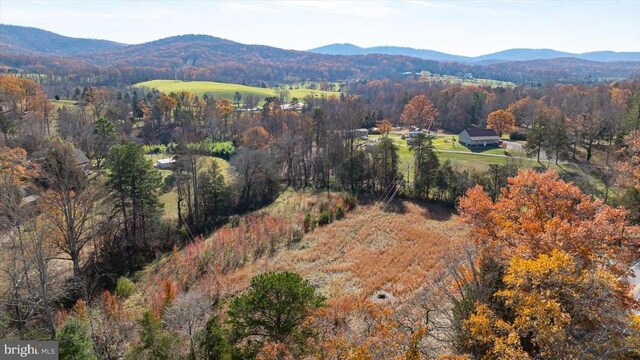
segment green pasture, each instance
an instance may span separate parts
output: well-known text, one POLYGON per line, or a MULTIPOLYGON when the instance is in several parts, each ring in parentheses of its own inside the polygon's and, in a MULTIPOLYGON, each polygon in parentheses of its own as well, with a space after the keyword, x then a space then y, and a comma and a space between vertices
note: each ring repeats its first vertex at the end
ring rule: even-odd
MULTIPOLYGON (((205 95, 232 100, 233 100, 236 91, 240 92, 244 99, 247 95, 252 95, 262 99, 272 96, 276 96, 276 90, 272 88, 264 88, 228 83, 201 81, 193 81, 157 80, 148 81, 135 84, 132 87, 156 89, 167 94, 172 92, 189 91, 199 96, 205 95)), ((295 97, 301 100, 308 95, 322 97, 339 96, 339 92, 335 92, 298 88, 289 89, 289 99, 295 97)))

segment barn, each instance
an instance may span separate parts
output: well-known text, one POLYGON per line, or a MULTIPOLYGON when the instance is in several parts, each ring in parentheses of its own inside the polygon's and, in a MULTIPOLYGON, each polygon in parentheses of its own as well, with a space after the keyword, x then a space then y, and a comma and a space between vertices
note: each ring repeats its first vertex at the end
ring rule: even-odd
POLYGON ((459 135, 459 143, 464 145, 468 147, 471 146, 498 146, 500 142, 500 138, 494 129, 469 129, 462 131, 459 135))

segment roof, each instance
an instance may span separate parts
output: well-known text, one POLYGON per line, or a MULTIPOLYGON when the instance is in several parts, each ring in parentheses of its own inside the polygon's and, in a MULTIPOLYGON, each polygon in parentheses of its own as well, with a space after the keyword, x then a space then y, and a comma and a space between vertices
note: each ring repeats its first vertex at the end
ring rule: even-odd
POLYGON ((500 138, 497 134, 494 129, 467 129, 466 131, 471 138, 476 138, 483 137, 481 138, 488 137, 495 137, 500 138))
POLYGON ((166 158, 164 159, 159 159, 158 158, 157 163, 162 164, 169 164, 174 163, 177 161, 172 158, 166 158))
POLYGON ((82 165, 88 163, 89 161, 88 157, 79 149, 77 149, 77 148, 73 150, 73 156, 75 160, 75 165, 82 165))

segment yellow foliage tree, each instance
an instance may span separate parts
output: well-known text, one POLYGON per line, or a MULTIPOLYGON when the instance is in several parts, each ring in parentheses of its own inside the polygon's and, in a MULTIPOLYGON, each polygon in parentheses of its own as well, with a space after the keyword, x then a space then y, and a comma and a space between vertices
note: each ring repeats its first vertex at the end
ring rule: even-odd
POLYGON ((508 263, 502 285, 488 303, 475 303, 475 310, 465 323, 475 341, 487 347, 485 358, 555 358, 559 359, 623 357, 638 351, 638 345, 629 346, 629 339, 637 336, 629 317, 632 308, 638 304, 629 294, 626 279, 629 263, 638 244, 638 228, 626 224, 626 210, 610 208, 598 200, 591 200, 576 187, 561 180, 556 172, 537 173, 529 169, 510 179, 508 188, 502 190, 501 196, 494 204, 481 187, 472 188, 460 202, 461 218, 470 224, 472 237, 484 258, 496 259, 502 263, 508 263))
POLYGON ((386 136, 389 134, 392 129, 393 125, 392 124, 388 119, 384 119, 383 121, 377 124, 378 131, 381 135, 386 136))

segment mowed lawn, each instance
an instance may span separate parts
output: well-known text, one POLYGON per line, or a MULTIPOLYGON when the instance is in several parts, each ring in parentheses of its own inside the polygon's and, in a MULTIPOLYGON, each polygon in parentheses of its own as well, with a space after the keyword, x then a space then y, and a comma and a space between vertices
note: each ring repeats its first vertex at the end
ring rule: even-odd
MULTIPOLYGON (((187 81, 189 82, 170 80, 152 80, 135 84, 134 83, 133 87, 156 89, 160 91, 168 94, 172 92, 189 91, 199 96, 205 95, 232 100, 237 90, 244 98, 248 95, 253 95, 261 99, 276 95, 276 90, 271 88, 264 88, 228 83, 201 81, 187 81)), ((295 97, 302 100, 309 95, 321 97, 339 96, 339 92, 335 92, 306 89, 290 89, 289 99, 295 97)))
MULTIPOLYGON (((448 134, 450 135, 439 135, 432 139, 432 143, 441 162, 446 160, 450 160, 453 166, 462 169, 482 171, 487 169, 490 164, 496 164, 503 165, 509 161, 518 161, 521 167, 549 166, 552 168, 559 169, 552 163, 550 164, 537 162, 535 158, 525 159, 513 159, 527 156, 523 152, 509 151, 507 156, 502 148, 490 147, 485 148, 481 147, 471 149, 459 143, 457 135, 448 134), (497 156, 484 156, 486 155, 499 155, 497 156)), ((389 136, 399 149, 398 153, 400 162, 399 169, 410 181, 413 177, 413 155, 406 141, 401 138, 401 134, 397 133, 390 133, 389 136)), ((379 139, 382 135, 368 135, 370 141, 379 139)))

